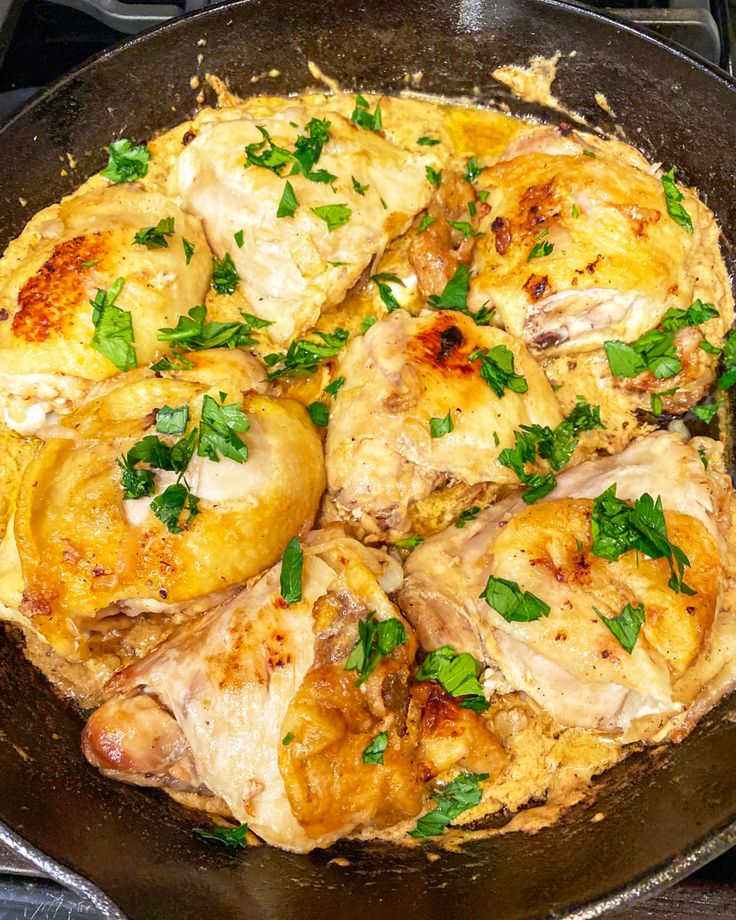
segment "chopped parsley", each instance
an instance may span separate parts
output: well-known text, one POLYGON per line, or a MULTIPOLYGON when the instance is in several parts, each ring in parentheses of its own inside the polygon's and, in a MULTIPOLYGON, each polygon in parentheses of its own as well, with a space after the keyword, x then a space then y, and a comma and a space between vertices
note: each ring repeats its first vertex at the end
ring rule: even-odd
POLYGON ((467 161, 463 176, 463 178, 466 182, 471 183, 475 181, 486 168, 479 165, 475 156, 473 156, 467 161))
POLYGON ((698 419, 706 424, 710 424, 713 420, 722 406, 724 401, 720 400, 719 401, 691 407, 690 410, 698 419))
POLYGON ((212 263, 212 272, 211 285, 217 294, 231 294, 235 291, 240 280, 240 277, 230 254, 226 253, 220 261, 213 256, 212 263))
POLYGON ((414 830, 409 832, 409 836, 416 838, 423 838, 441 835, 447 826, 464 812, 480 803, 482 794, 479 784, 490 777, 487 773, 479 774, 461 773, 451 782, 438 791, 431 797, 435 804, 435 808, 420 818, 414 830))
POLYGON ((461 512, 454 523, 456 528, 460 529, 464 527, 467 523, 475 521, 481 510, 480 506, 472 506, 472 507, 461 512))
POLYGON ((627 604, 617 616, 611 618, 604 616, 596 607, 592 608, 596 614, 615 637, 627 653, 631 654, 636 643, 641 628, 644 624, 646 619, 644 603, 640 603, 635 606, 627 604))
POLYGON ((110 144, 108 150, 109 157, 107 167, 100 173, 103 177, 116 184, 124 183, 137 180, 146 176, 151 155, 147 145, 137 145, 127 139, 120 139, 110 144))
POLYGON ((493 314, 494 310, 488 310, 485 305, 474 313, 467 307, 467 299, 471 275, 470 269, 468 265, 461 263, 447 283, 441 295, 429 295, 427 302, 433 309, 444 310, 452 310, 463 313, 471 317, 477 325, 488 325, 493 314))
POLYGON ((523 500, 529 505, 549 494, 556 487, 556 476, 551 472, 544 474, 530 473, 525 470, 526 463, 534 463, 536 459, 536 452, 538 440, 535 432, 524 430, 526 426, 522 426, 522 430, 514 431, 515 444, 513 448, 506 448, 499 454, 499 462, 513 471, 519 480, 526 488, 522 495, 523 500))
POLYGON ((199 512, 198 506, 199 498, 192 493, 184 481, 180 481, 167 487, 164 491, 151 502, 150 508, 152 512, 167 528, 170 533, 177 534, 188 528, 193 519, 199 512), (180 521, 183 513, 187 515, 186 520, 180 521))
POLYGON ((348 223, 352 214, 352 210, 347 204, 337 204, 333 205, 325 205, 310 209, 316 216, 325 222, 330 233, 348 223))
POLYGON ((480 361, 480 375, 497 397, 502 398, 506 389, 519 394, 527 393, 529 384, 524 376, 516 374, 514 368, 515 357, 512 351, 506 345, 498 345, 485 350, 479 348, 470 353, 467 359, 471 362, 480 361))
POLYGON ((329 420, 329 410, 326 404, 319 401, 315 401, 308 405, 307 408, 308 413, 314 425, 321 427, 327 427, 329 420))
POLYGON ((379 621, 375 620, 375 611, 371 611, 366 618, 358 621, 358 629, 359 637, 345 664, 345 671, 355 670, 359 673, 355 683, 358 687, 366 680, 383 658, 388 656, 397 647, 406 642, 406 632, 402 622, 394 618, 379 621))
POLYGON ((377 734, 362 752, 362 762, 366 764, 378 764, 383 765, 384 762, 383 757, 388 745, 388 733, 384 731, 377 734))
POLYGON ((346 382, 346 378, 344 376, 340 376, 333 381, 327 386, 324 388, 324 392, 336 398, 339 391, 346 382))
POLYGON ((698 454, 704 469, 707 470, 709 465, 708 459, 705 450, 701 448, 702 449, 698 449, 698 454))
POLYGON ((292 537, 286 547, 282 557, 280 579, 280 593, 284 601, 290 606, 302 601, 302 586, 303 564, 304 555, 297 537, 292 537))
POLYGON ((617 561, 622 554, 633 549, 653 559, 664 558, 668 561, 671 572, 669 587, 676 593, 691 595, 695 593, 684 581, 684 568, 690 566, 690 562, 684 551, 669 540, 661 498, 654 499, 646 492, 632 504, 616 497, 615 483, 594 500, 591 523, 593 539, 592 553, 609 561, 617 561))
POLYGON ((273 143, 269 133, 263 126, 256 126, 262 137, 262 141, 251 143, 245 147, 246 159, 245 167, 256 166, 267 169, 280 176, 287 164, 293 161, 292 153, 280 146, 273 143))
POLYGON ((244 244, 244 231, 241 227, 241 229, 237 231, 233 234, 234 240, 238 248, 242 248, 244 244))
POLYGON ((534 245, 528 255, 526 261, 529 262, 537 258, 545 257, 551 254, 554 248, 554 244, 547 242, 545 238, 548 234, 548 230, 543 230, 537 237, 534 245))
POLYGON ((241 824, 240 826, 233 828, 222 827, 213 825, 207 828, 195 828, 193 832, 196 836, 203 840, 219 842, 227 847, 232 849, 247 848, 247 838, 248 824, 241 824))
POLYGON ((93 309, 92 320, 95 329, 91 342, 91 346, 110 361, 118 370, 127 371, 137 367, 137 359, 134 345, 135 341, 131 313, 114 305, 124 285, 124 279, 120 276, 108 290, 98 289, 95 298, 89 301, 93 309))
POLYGON ((479 665, 470 653, 457 654, 453 647, 446 645, 429 653, 422 663, 415 676, 416 681, 435 680, 451 695, 464 698, 459 701, 459 707, 478 711, 486 711, 489 707, 478 677, 479 665))
POLYGON ((388 273, 378 273, 369 277, 371 281, 375 282, 378 289, 380 298, 387 309, 389 313, 401 308, 401 304, 397 300, 388 283, 398 284, 402 287, 406 287, 404 283, 399 277, 394 274, 388 273))
POLYGON ((436 139, 423 135, 417 139, 416 143, 421 146, 434 146, 440 144, 440 140, 436 139))
POLYGON ((156 415, 156 429, 159 433, 176 436, 183 435, 188 424, 189 416, 189 407, 185 405, 173 408, 166 405, 159 409, 156 415))
POLYGON ((677 392, 678 388, 674 387, 667 390, 660 391, 656 393, 652 393, 650 396, 651 409, 654 415, 663 415, 663 397, 673 395, 677 392))
POLYGON ((430 166, 426 166, 425 173, 427 181, 437 189, 441 188, 442 176, 442 170, 437 170, 430 166))
POLYGON ((299 204, 292 185, 287 179, 277 210, 277 218, 293 217, 299 204))
POLYGON ((429 214, 425 214, 422 219, 418 227, 416 232, 419 234, 426 230, 429 226, 435 222, 435 218, 431 217, 429 214))
POLYGON ((442 418, 430 417, 430 433, 432 438, 435 439, 443 437, 454 430, 454 426, 451 415, 451 411, 448 411, 447 415, 442 418))
POLYGON ((508 622, 531 622, 550 615, 550 607, 545 602, 530 592, 521 590, 518 583, 504 579, 490 576, 484 590, 480 596, 508 622))
POLYGON ((376 317, 370 316, 365 316, 361 322, 360 330, 361 334, 365 334, 377 321, 376 317))
POLYGON ((287 165, 291 165, 290 175, 302 174, 310 181, 329 184, 337 177, 325 170, 314 170, 315 165, 319 159, 324 145, 330 137, 329 131, 330 121, 312 118, 306 126, 306 135, 296 136, 294 152, 273 143, 268 131, 262 126, 256 126, 262 137, 261 141, 249 145, 245 147, 246 158, 245 167, 258 166, 273 172, 280 177, 287 165))
POLYGON ((379 132, 382 128, 382 115, 379 103, 372 114, 370 111, 370 106, 367 100, 361 94, 356 97, 355 107, 351 115, 351 121, 360 127, 373 132, 379 132))
POLYGON ((464 238, 472 238, 484 235, 474 229, 470 223, 466 221, 454 221, 446 220, 449 226, 462 234, 464 238))
POLYGON ((237 434, 249 430, 250 424, 239 403, 224 404, 224 394, 220 394, 222 402, 218 402, 209 395, 204 395, 202 405, 197 446, 197 454, 219 463, 220 455, 239 463, 245 463, 248 458, 248 447, 237 434))
POLYGON ((188 240, 186 238, 182 238, 182 244, 185 256, 185 261, 188 266, 195 251, 194 245, 188 240))
POLYGON ((316 331, 312 333, 321 341, 303 339, 293 341, 285 353, 269 354, 264 357, 264 362, 269 370, 267 376, 270 381, 283 376, 301 376, 315 373, 322 362, 337 355, 340 350, 348 340, 349 334, 347 330, 338 328, 330 333, 316 331))
POLYGON ((718 379, 717 384, 718 388, 723 389, 727 389, 736 384, 736 330, 731 330, 724 339, 722 351, 723 372, 718 379))
POLYGON ((283 746, 287 746, 293 741, 294 737, 293 732, 288 732, 283 738, 281 742, 283 746))
POLYGON ((134 242, 140 245, 144 245, 149 249, 155 249, 168 248, 168 242, 167 238, 174 234, 174 217, 168 217, 160 220, 156 226, 144 228, 138 231, 134 237, 134 242))
POLYGON ((351 175, 351 179, 353 188, 356 193, 361 196, 364 196, 370 185, 365 184, 361 184, 355 177, 351 175))
POLYGON ((693 227, 692 220, 690 215, 681 203, 684 197, 681 191, 677 188, 676 181, 676 168, 672 167, 670 171, 662 175, 661 179, 663 187, 667 211, 670 217, 689 234, 693 234, 693 227))
POLYGON ((150 367, 156 371, 190 369, 194 366, 192 362, 183 357, 183 353, 222 347, 234 348, 247 347, 257 344, 254 331, 271 325, 270 321, 264 320, 252 314, 242 313, 243 322, 207 322, 207 306, 199 305, 190 309, 187 315, 179 317, 176 327, 159 329, 157 336, 158 340, 172 342, 172 355, 164 357, 150 367))
POLYGON ((407 549, 412 550, 424 542, 424 537, 417 535, 413 535, 409 537, 399 539, 394 542, 394 546, 401 549, 407 549))
POLYGON ((580 214, 579 208, 575 202, 573 202, 571 209, 571 214, 572 218, 576 219, 579 218, 580 214))
POLYGON ((702 324, 711 319, 719 316, 719 311, 713 304, 704 302, 697 298, 687 309, 671 308, 667 310, 660 324, 663 329, 669 332, 676 332, 684 328, 702 324))

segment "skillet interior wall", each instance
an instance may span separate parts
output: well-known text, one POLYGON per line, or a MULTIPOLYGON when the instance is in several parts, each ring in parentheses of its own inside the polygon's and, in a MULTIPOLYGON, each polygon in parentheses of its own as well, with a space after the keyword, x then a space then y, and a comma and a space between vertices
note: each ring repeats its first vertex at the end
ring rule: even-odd
MULTIPOLYGON (((648 755, 637 756, 617 768, 593 810, 578 808, 562 823, 533 837, 518 834, 483 842, 429 864, 424 850, 400 851, 342 845, 339 849, 300 858, 264 847, 238 856, 193 840, 188 819, 163 798, 106 782, 83 762, 79 749, 80 719, 57 699, 8 643, 0 655, 0 771, 0 818, 46 852, 94 880, 132 917, 312 917, 360 915, 366 919, 393 916, 527 918, 589 902, 640 879, 736 819, 736 724, 728 718, 736 703, 728 700, 680 746, 663 751, 654 770, 648 755), (350 870, 328 864, 338 854, 352 860, 350 870), (600 823, 590 821, 597 810, 607 815, 600 823)), ((603 91, 628 137, 648 154, 678 164, 683 182, 696 185, 730 238, 736 239, 736 95, 727 83, 639 38, 561 4, 527 0, 507 3, 340 0, 328 7, 319 0, 241 2, 178 21, 157 34, 139 38, 68 77, 0 131, 4 177, 0 210, 0 242, 4 247, 33 212, 59 198, 104 164, 104 145, 119 135, 141 140, 184 119, 197 105, 189 81, 193 73, 216 72, 239 94, 296 92, 314 84, 305 64, 311 58, 346 88, 399 93, 406 73, 423 72, 422 90, 452 97, 467 95, 477 86, 479 103, 507 101, 515 114, 545 114, 515 101, 489 74, 501 63, 525 64, 530 55, 576 50, 577 57, 562 60, 554 92, 570 107, 607 130, 614 124, 592 100, 595 90, 603 91), (282 76, 250 84, 250 77, 278 66, 282 76), (69 171, 65 153, 75 155, 77 168, 69 171)), ((712 844, 714 854, 735 838, 725 836, 712 844)), ((674 875, 694 866, 686 860, 673 868, 674 875)), ((733 270, 733 251, 725 253, 733 270)))

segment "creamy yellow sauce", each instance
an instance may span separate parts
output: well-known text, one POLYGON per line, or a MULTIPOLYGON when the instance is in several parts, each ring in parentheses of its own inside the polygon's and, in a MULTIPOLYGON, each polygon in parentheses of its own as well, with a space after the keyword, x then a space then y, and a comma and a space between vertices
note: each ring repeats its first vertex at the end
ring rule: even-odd
MULTIPOLYGON (((631 750, 614 740, 588 730, 561 728, 519 694, 494 697, 487 718, 511 757, 508 771, 483 784, 483 802, 465 813, 442 839, 442 845, 455 848, 473 836, 521 830, 531 832, 557 819, 564 809, 588 796, 591 778, 608 769, 631 750), (504 813, 504 826, 486 830, 464 830, 462 825, 478 823, 504 813)), ((388 133, 401 146, 424 134, 438 138, 442 143, 432 149, 445 169, 461 168, 471 156, 490 165, 512 139, 530 130, 530 125, 507 114, 439 101, 397 98, 380 100, 388 133)), ((64 662, 32 634, 28 646, 29 657, 61 691, 88 708, 99 702, 101 683, 120 667, 139 657, 170 632, 174 623, 159 615, 141 616, 134 625, 120 623, 97 640, 98 654, 83 665, 64 662)), ((631 400, 623 390, 601 390, 583 358, 550 358, 545 365, 566 413, 581 393, 600 406, 607 430, 592 435, 575 458, 579 461, 599 451, 616 452, 636 435, 652 430, 655 421, 632 413, 631 400)), ((219 94, 219 108, 205 108, 193 118, 149 141, 152 159, 142 187, 165 194, 167 174, 183 147, 183 137, 208 122, 235 118, 240 112, 263 118, 283 105, 280 98, 263 96, 241 101, 233 96, 219 80, 208 78, 219 94)), ((386 312, 369 275, 380 271, 411 277, 407 252, 408 234, 390 243, 341 303, 323 313, 316 328, 325 332, 341 327, 356 335, 365 317, 379 318, 386 312)), ((485 504, 502 494, 497 488, 456 486, 433 494, 413 511, 416 532, 426 535, 439 531, 472 502, 485 504)), ((0 471, 4 484, 0 500, 0 536, 10 520, 20 475, 39 442, 24 439, 0 427, 0 471)), ((548 106, 558 105, 551 91, 557 60, 532 62, 528 68, 500 67, 493 75, 517 93, 548 106)), ((734 679, 732 661, 736 655, 736 623, 723 617, 715 629, 714 651, 687 675, 693 687, 707 675, 722 673, 721 686, 726 689, 734 679)), ((354 94, 308 94, 300 100, 315 117, 330 110, 349 116, 355 101, 354 94)), ((307 405, 318 397, 329 377, 325 366, 314 377, 301 377, 284 386, 284 393, 307 405)), ((0 274, 23 258, 25 250, 42 230, 45 214, 35 216, 19 239, 8 247, 0 274)), ((378 837, 407 845, 418 845, 405 836, 413 821, 379 832, 365 832, 361 838, 378 837)), ((416 287, 407 282, 401 305, 414 315, 423 307, 416 287)), ((210 291, 207 302, 238 314, 239 303, 210 291)), ((177 795, 184 804, 218 811, 219 806, 197 796, 177 795)), ((326 497, 317 524, 324 524, 336 519, 335 510, 326 497)), ((94 175, 75 194, 103 186, 106 180, 94 175)), ((726 611, 736 605, 731 584, 722 607, 726 611)), ((372 109, 380 97, 368 97, 372 109)))

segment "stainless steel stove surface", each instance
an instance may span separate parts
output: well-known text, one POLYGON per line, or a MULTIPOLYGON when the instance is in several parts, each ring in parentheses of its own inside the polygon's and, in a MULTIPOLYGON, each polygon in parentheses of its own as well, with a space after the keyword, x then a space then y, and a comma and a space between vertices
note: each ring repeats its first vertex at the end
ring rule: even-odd
MULTIPOLYGON (((143 3, 118 0, 0 0, 0 120, 4 119, 38 89, 91 56, 129 35, 178 15, 209 5, 208 0, 149 0, 143 3)), ((736 72, 735 46, 731 23, 731 12, 736 22, 736 0, 588 0, 588 6, 609 10, 635 24, 653 30, 731 72, 736 72)), ((642 904, 611 915, 612 920, 643 920, 647 918, 719 920, 736 916, 736 848, 694 874, 674 888, 642 904)), ((0 920, 97 920, 103 916, 93 905, 43 876, 37 868, 0 845, 0 920)))

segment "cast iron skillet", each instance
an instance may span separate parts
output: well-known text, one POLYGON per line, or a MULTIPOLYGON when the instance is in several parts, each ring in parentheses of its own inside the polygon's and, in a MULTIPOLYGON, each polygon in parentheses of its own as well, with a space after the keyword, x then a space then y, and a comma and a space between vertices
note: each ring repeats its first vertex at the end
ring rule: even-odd
MULTIPOLYGON (((0 838, 30 856, 56 878, 91 896, 106 916, 139 918, 348 918, 383 920, 389 917, 454 918, 591 917, 672 883, 736 842, 736 699, 726 700, 682 744, 630 758, 604 779, 596 806, 574 808, 561 822, 532 836, 515 833, 487 840, 429 863, 425 851, 350 844, 300 857, 264 847, 238 855, 192 837, 190 819, 164 797, 106 781, 84 762, 79 750, 80 717, 59 701, 8 640, 0 645, 0 838), (348 858, 348 867, 330 862, 336 856, 348 858)), ((423 90, 451 96, 469 95, 477 86, 479 103, 507 101, 516 114, 533 110, 515 100, 489 76, 498 63, 525 63, 531 54, 578 53, 561 61, 556 89, 558 97, 595 124, 612 129, 612 122, 593 102, 593 91, 603 91, 628 136, 653 158, 678 164, 683 181, 697 186, 718 215, 727 238, 736 239, 736 86, 719 72, 659 42, 582 9, 543 0, 336 0, 247 0, 180 19, 132 41, 77 70, 36 99, 0 131, 1 168, 0 245, 4 246, 36 210, 59 198, 104 164, 103 146, 119 135, 141 140, 182 120, 197 107, 189 77, 208 70, 221 76, 239 93, 292 93, 313 84, 305 63, 314 59, 346 88, 399 93, 406 73, 423 72, 423 90), (250 77, 275 67, 281 76, 250 83, 250 77), (76 156, 77 168, 64 175, 67 150, 76 156)))

